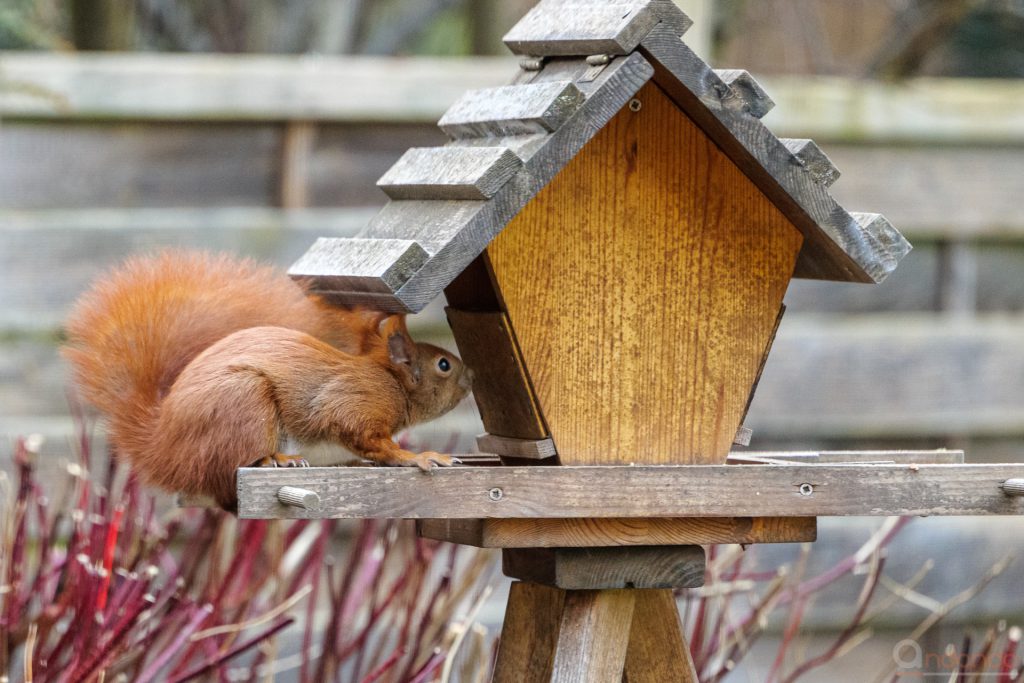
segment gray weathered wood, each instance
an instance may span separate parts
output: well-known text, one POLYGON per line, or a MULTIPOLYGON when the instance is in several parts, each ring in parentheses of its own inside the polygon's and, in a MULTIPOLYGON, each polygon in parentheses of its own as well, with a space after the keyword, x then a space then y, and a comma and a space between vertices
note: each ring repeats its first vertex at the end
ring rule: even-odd
POLYGON ((433 122, 466 87, 484 87, 503 80, 516 65, 513 59, 476 56, 472 59, 331 57, 324 55, 238 55, 143 53, 22 53, 9 51, 0 54, 0 66, 6 86, 0 91, 0 114, 9 117, 80 118, 181 120, 194 119, 230 121, 333 120, 360 121, 396 120, 433 122))
POLYGON ((240 469, 238 474, 239 508, 241 517, 426 518, 509 518, 752 516, 887 515, 1024 515, 1024 501, 1006 496, 999 487, 1004 480, 1024 477, 1024 464, 989 465, 874 465, 630 466, 494 467, 447 468, 425 473, 408 469, 374 468, 240 469), (285 485, 304 487, 319 494, 324 505, 316 515, 279 504, 276 490, 285 485))
POLYGON ((491 198, 522 166, 522 162, 511 150, 501 147, 462 147, 449 146, 432 148, 414 148, 407 151, 376 183, 391 199, 464 200, 482 200, 491 198))
MULTIPOLYGON (((324 122, 402 122, 432 124, 468 88, 484 88, 504 81, 517 65, 512 58, 383 58, 317 55, 237 55, 8 51, 0 54, 0 67, 7 85, 0 93, 0 114, 8 123, 17 119, 60 119, 179 121, 283 121, 294 119, 324 122)), ((780 134, 848 142, 983 143, 1020 143, 1024 138, 1023 84, 1006 78, 995 84, 984 79, 942 78, 913 79, 897 85, 865 79, 818 76, 812 81, 800 75, 764 77, 764 82, 778 105, 772 116, 772 128, 780 134)))
POLYGON ((864 233, 872 238, 886 250, 890 258, 894 258, 897 262, 910 252, 911 248, 909 243, 883 215, 875 213, 854 212, 850 214, 861 227, 864 233))
POLYGON ((506 45, 514 54, 545 56, 582 56, 598 54, 624 55, 632 51, 642 39, 660 20, 679 38, 692 24, 682 11, 668 0, 633 0, 624 2, 543 0, 528 12, 503 38, 506 45))
POLYGON ((737 432, 733 442, 734 445, 745 446, 749 446, 752 438, 753 432, 750 428, 741 425, 737 432))
POLYGON ((649 546, 584 548, 508 549, 503 551, 503 572, 509 577, 567 590, 678 588, 700 587, 704 584, 705 558, 702 546, 649 546))
POLYGON ((898 319, 882 316, 875 318, 859 316, 830 321, 828 325, 795 318, 783 326, 746 422, 758 434, 798 440, 848 438, 869 439, 929 436, 1020 434, 1024 427, 1024 396, 1019 378, 1024 377, 1024 329, 1010 319, 997 317, 974 319, 967 323, 936 319, 925 315, 901 315, 898 319))
POLYGON ((805 243, 796 267, 796 276, 823 279, 882 282, 909 250, 909 243, 894 231, 882 234, 867 230, 835 201, 823 186, 819 185, 805 166, 791 163, 793 156, 781 141, 758 120, 726 104, 729 88, 714 71, 665 28, 658 26, 641 43, 644 52, 658 68, 657 81, 676 101, 769 196, 805 236, 805 243))
POLYGON ((390 294, 398 290, 427 261, 428 255, 419 244, 410 240, 354 238, 318 238, 306 253, 290 267, 288 273, 294 279, 302 281, 313 280, 318 288, 382 294, 390 294))
POLYGON ((758 81, 747 70, 737 69, 719 69, 714 71, 722 81, 730 87, 732 98, 723 99, 724 105, 740 109, 757 118, 761 118, 774 108, 775 103, 758 81))
POLYGON ((538 439, 522 439, 493 435, 485 433, 477 436, 477 448, 484 453, 493 453, 501 456, 534 459, 545 459, 558 455, 552 438, 538 439))
POLYGON ((805 139, 781 138, 782 143, 796 158, 799 162, 805 165, 815 182, 826 187, 831 186, 840 176, 840 172, 829 158, 813 140, 805 139))
POLYGON ((779 464, 783 463, 808 464, 964 464, 964 452, 959 450, 926 450, 924 451, 835 451, 779 452, 755 451, 732 453, 727 458, 727 464, 753 464, 764 463, 779 464))
POLYGON ((467 91, 442 116, 437 125, 453 139, 554 132, 584 101, 583 93, 570 80, 553 82, 529 83, 467 91))

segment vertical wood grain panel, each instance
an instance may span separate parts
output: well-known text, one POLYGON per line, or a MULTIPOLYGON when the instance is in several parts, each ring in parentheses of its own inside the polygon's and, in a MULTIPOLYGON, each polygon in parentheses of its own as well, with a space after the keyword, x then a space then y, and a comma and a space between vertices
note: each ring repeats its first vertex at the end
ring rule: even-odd
POLYGON ((653 83, 639 92, 640 110, 625 107, 496 238, 487 251, 531 380, 563 464, 724 462, 738 426, 803 240, 800 234, 746 177, 653 83))

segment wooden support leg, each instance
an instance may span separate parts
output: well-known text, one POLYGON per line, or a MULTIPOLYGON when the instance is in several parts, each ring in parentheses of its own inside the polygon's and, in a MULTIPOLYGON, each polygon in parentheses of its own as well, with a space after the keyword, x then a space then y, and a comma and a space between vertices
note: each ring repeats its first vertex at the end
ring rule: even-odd
POLYGON ((662 683, 668 681, 679 683, 698 683, 696 671, 684 636, 676 602, 672 591, 667 589, 655 590, 635 590, 636 600, 626 659, 624 681, 628 683, 662 683))
POLYGON ((628 589, 567 591, 564 604, 554 659, 551 681, 559 683, 621 683, 626 656, 629 631, 633 618, 636 591, 628 589))
POLYGON ((510 590, 492 683, 548 683, 551 679, 552 668, 566 592, 560 589, 531 583, 514 582, 510 590))

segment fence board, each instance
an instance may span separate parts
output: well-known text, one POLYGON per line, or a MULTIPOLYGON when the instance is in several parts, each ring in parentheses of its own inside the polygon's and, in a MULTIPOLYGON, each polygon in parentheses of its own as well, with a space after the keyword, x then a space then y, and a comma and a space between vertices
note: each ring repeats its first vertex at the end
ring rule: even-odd
MULTIPOLYGON (((515 61, 509 57, 464 59, 301 56, 255 56, 143 54, 77 54, 1 52, 0 65, 5 87, 0 92, 0 117, 52 118, 279 121, 293 119, 328 121, 412 121, 433 123, 465 90, 506 84, 516 73, 515 61)), ((831 77, 757 77, 777 105, 766 121, 779 136, 855 141, 878 140, 913 142, 1024 141, 1024 84, 1008 80, 956 79, 916 79, 900 85, 831 77)))

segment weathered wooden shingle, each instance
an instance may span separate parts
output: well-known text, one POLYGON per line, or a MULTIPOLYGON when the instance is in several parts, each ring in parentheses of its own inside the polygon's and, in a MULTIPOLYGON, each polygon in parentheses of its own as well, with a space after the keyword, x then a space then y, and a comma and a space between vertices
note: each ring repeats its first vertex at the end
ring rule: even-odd
POLYGON ((782 142, 789 151, 795 156, 799 163, 805 166, 814 182, 827 187, 831 186, 841 175, 831 160, 812 139, 792 139, 782 138, 782 142))
POLYGON ((714 71, 722 81, 731 88, 731 97, 723 100, 727 106, 738 108, 757 118, 761 118, 774 108, 775 103, 763 88, 749 72, 739 69, 722 69, 714 71))
POLYGON ((506 86, 468 91, 448 109, 439 122, 439 127, 453 139, 543 133, 549 133, 557 129, 584 101, 584 95, 572 81, 556 81, 506 86))
POLYGON ((623 55, 633 51, 646 34, 659 22, 665 23, 677 36, 681 36, 693 23, 671 0, 634 0, 629 2, 579 1, 548 0, 535 5, 504 37, 505 44, 516 54, 543 56, 583 56, 599 54, 623 55))
POLYGON ((289 275, 296 279, 314 279, 317 288, 343 291, 390 294, 398 290, 426 261, 429 255, 416 241, 400 239, 359 238, 319 238, 314 244, 289 270, 289 275))
POLYGON ((447 199, 482 200, 491 198, 521 167, 522 162, 511 150, 501 147, 449 147, 411 148, 380 179, 377 184, 391 199, 447 199))

